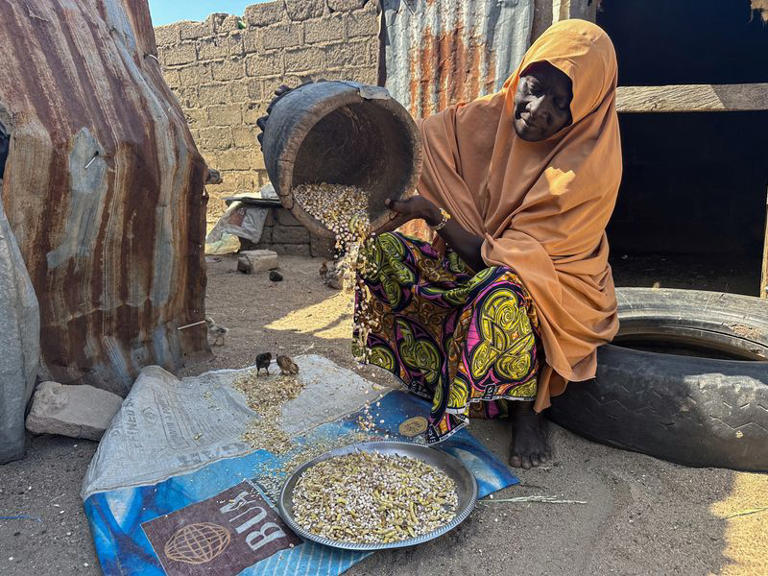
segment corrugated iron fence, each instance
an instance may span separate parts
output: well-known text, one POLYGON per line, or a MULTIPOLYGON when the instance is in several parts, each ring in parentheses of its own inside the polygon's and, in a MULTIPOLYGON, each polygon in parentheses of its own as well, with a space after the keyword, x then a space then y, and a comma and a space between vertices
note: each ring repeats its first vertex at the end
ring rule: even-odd
POLYGON ((386 85, 392 95, 408 108, 414 117, 424 117, 439 111, 456 102, 467 101, 499 89, 521 60, 529 44, 534 11, 534 0, 383 0, 386 85))
MULTIPOLYGON (((534 11, 534 0, 382 0, 383 22, 382 38, 384 49, 383 73, 388 90, 416 118, 422 118, 438 112, 455 103, 470 101, 478 97, 498 90, 520 62, 530 42, 534 11)), ((431 232, 423 221, 414 221, 404 226, 401 231, 426 239, 431 238, 431 232)))

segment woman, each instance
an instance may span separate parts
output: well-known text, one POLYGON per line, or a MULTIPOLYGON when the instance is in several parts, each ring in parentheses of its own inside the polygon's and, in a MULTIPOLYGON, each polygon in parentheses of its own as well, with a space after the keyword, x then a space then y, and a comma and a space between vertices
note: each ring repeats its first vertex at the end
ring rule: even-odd
POLYGON ((371 297, 357 297, 357 315, 366 325, 365 343, 370 361, 396 373, 412 391, 433 400, 427 440, 437 443, 467 424, 470 416, 494 417, 512 412, 514 431, 509 464, 526 468, 546 462, 550 456, 541 411, 550 406, 550 397, 564 392, 567 381, 583 381, 595 376, 597 347, 611 340, 619 326, 605 230, 614 207, 622 171, 618 122, 615 106, 617 63, 611 40, 598 26, 581 20, 566 20, 551 27, 531 46, 517 72, 508 79, 501 91, 468 104, 455 106, 421 122, 425 159, 418 196, 389 204, 399 223, 421 217, 439 234, 438 247, 393 232, 370 240, 366 252, 368 266, 359 279, 371 297))

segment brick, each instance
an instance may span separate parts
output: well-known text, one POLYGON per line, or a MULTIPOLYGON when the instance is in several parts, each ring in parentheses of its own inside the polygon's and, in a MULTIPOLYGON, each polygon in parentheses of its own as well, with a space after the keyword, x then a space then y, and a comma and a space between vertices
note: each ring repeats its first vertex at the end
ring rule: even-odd
POLYGON ((208 120, 208 115, 206 110, 201 108, 196 109, 188 109, 184 111, 185 117, 189 125, 193 127, 199 127, 207 124, 208 120))
POLYGON ((340 78, 374 86, 378 84, 378 71, 376 66, 367 66, 366 67, 352 68, 348 68, 340 70, 340 78))
POLYGON ((207 127, 199 129, 199 136, 196 141, 204 148, 208 150, 220 150, 227 149, 232 147, 232 135, 229 127, 219 126, 221 127, 207 127))
POLYGON ((323 50, 317 47, 304 47, 296 50, 286 51, 284 55, 285 59, 285 69, 287 73, 296 72, 315 71, 325 69, 325 62, 323 50))
POLYGON ((326 63, 329 68, 335 68, 354 67, 366 65, 369 61, 369 52, 365 42, 356 42, 354 43, 343 43, 331 45, 324 48, 326 55, 326 63))
POLYGON ((331 238, 320 237, 312 235, 310 241, 310 251, 312 257, 330 259, 334 257, 335 244, 335 240, 331 238))
POLYGON ((261 82, 255 78, 248 78, 238 81, 233 81, 228 84, 230 93, 230 103, 240 103, 249 102, 255 100, 260 100, 261 96, 261 82))
POLYGON ((98 441, 101 437, 122 405, 123 399, 116 394, 87 385, 64 385, 54 382, 42 382, 35 391, 30 412, 26 420, 26 428, 31 432, 37 434, 49 433, 76 438, 83 438, 98 441))
POLYGON ((212 13, 206 20, 214 34, 219 32, 223 22, 227 18, 228 14, 224 13, 212 13))
POLYGON ((262 152, 255 145, 252 151, 251 150, 250 156, 251 164, 250 169, 255 172, 266 170, 265 161, 262 152))
POLYGON ((237 56, 244 56, 244 50, 243 35, 242 31, 238 31, 229 34, 228 36, 220 37, 220 42, 227 50, 227 52, 230 57, 237 56))
POLYGON ((307 229, 302 226, 288 226, 276 225, 273 230, 273 242, 284 244, 300 244, 309 243, 310 239, 310 235, 307 229))
POLYGON ((202 61, 217 60, 228 58, 228 52, 227 47, 220 44, 220 39, 216 37, 200 39, 197 43, 197 54, 198 60, 202 61))
POLYGON ((253 148, 259 145, 257 138, 258 130, 253 126, 242 125, 231 128, 232 136, 232 140, 235 147, 240 148, 253 148))
POLYGON ((260 242, 267 243, 271 243, 272 241, 273 226, 265 224, 263 229, 261 239, 260 237, 260 242))
POLYGON ((181 40, 192 40, 210 36, 213 32, 211 25, 208 21, 200 22, 192 22, 186 21, 179 23, 181 40))
POLYGON ((296 87, 302 84, 302 79, 297 76, 290 75, 288 76, 282 76, 267 78, 263 78, 262 91, 263 97, 267 104, 270 102, 273 97, 275 92, 282 84, 291 87, 296 87))
POLYGON ((262 83, 259 79, 255 78, 251 78, 247 80, 247 86, 248 96, 252 101, 256 100, 257 102, 263 98, 262 90, 262 83))
POLYGON ((364 36, 373 36, 378 37, 379 27, 378 19, 375 11, 367 10, 359 10, 345 15, 347 36, 349 38, 364 36))
POLYGON ((231 102, 231 96, 229 86, 224 83, 219 84, 203 85, 198 88, 198 96, 200 105, 204 107, 220 104, 226 104, 231 102))
POLYGON ((250 54, 245 57, 246 74, 249 76, 259 77, 283 74, 284 72, 283 51, 275 52, 261 54, 250 54))
POLYGON ((290 211, 284 208, 278 208, 276 214, 278 223, 283 226, 303 226, 293 215, 290 211))
POLYGON ((251 5, 246 7, 244 18, 248 25, 256 27, 261 27, 266 26, 280 22, 286 19, 287 15, 284 8, 285 2, 281 0, 279 1, 251 5))
POLYGON ((211 106, 208 110, 209 121, 211 126, 226 126, 239 125, 242 121, 241 109, 239 105, 229 104, 230 105, 211 106))
POLYGON ((243 106, 242 113, 242 119, 244 124, 249 125, 256 125, 258 119, 266 114, 267 103, 251 102, 243 106))
POLYGON ((196 85, 201 84, 213 79, 212 77, 210 64, 206 63, 182 67, 179 72, 180 85, 196 85))
POLYGON ((243 42, 244 52, 246 55, 252 53, 259 53, 263 52, 261 40, 262 34, 261 30, 252 28, 243 32, 243 42))
POLYGON ((220 23, 216 28, 215 32, 218 34, 226 32, 231 32, 236 31, 242 29, 243 25, 240 18, 235 15, 227 15, 220 23))
POLYGON ((186 109, 194 108, 198 107, 199 100, 196 86, 182 86, 174 90, 174 91, 181 106, 186 109))
POLYGON ((328 7, 333 11, 349 11, 359 9, 364 7, 369 0, 327 0, 328 7))
MULTIPOLYGON (((218 161, 217 168, 223 171, 242 170, 246 170, 250 168, 246 155, 241 150, 233 149, 231 150, 223 151, 218 156, 218 161)), ((233 184, 233 191, 234 189, 234 181, 233 184)))
POLYGON ((302 21, 314 18, 318 18, 323 15, 325 4, 324 0, 286 0, 286 11, 287 9, 289 19, 293 21, 302 21))
POLYGON ((195 47, 193 43, 187 43, 172 47, 165 51, 164 54, 165 64, 169 66, 179 65, 194 62, 197 57, 195 47))
POLYGON ((251 192, 255 190, 254 176, 255 172, 236 172, 235 175, 235 188, 238 193, 245 192, 251 192))
POLYGON ((245 76, 244 59, 236 57, 219 62, 211 62, 211 69, 214 80, 223 81, 230 81, 240 79, 245 76))
MULTIPOLYGON (((211 197, 221 201, 221 213, 227 209, 223 201, 226 197, 232 196, 235 192, 233 183, 229 181, 229 179, 232 173, 229 172, 221 174, 224 179, 223 183, 211 188, 212 192, 211 197)), ((214 166, 209 161, 208 166, 214 166)))
POLYGON ((280 24, 271 26, 263 29, 262 43, 265 50, 297 46, 303 43, 303 28, 302 24, 291 23, 287 24, 280 24))
POLYGON ((305 22, 305 42, 311 44, 345 40, 345 28, 343 19, 341 14, 334 14, 330 16, 305 22))
POLYGON ((176 88, 180 86, 180 80, 179 71, 176 69, 163 69, 163 75, 164 79, 170 88, 176 88))
POLYGON ((169 25, 161 26, 154 29, 156 43, 158 46, 163 45, 174 45, 180 43, 180 30, 178 24, 173 24, 169 25))
POLYGON ((231 149, 222 152, 219 156, 219 167, 223 170, 253 170, 264 169, 263 159, 260 153, 254 151, 248 152, 238 149, 231 149))
POLYGON ((380 51, 381 47, 378 41, 368 41, 367 44, 368 56, 368 60, 370 64, 378 67, 378 64, 380 56, 380 51))

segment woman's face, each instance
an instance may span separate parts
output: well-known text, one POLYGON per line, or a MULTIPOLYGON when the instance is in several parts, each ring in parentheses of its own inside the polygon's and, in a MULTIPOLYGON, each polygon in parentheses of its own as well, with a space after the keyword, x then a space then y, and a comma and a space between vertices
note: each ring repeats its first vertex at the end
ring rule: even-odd
POLYGON ((536 62, 524 70, 519 80, 515 95, 514 128, 519 137, 527 141, 540 141, 548 138, 572 122, 570 107, 572 96, 572 83, 567 75, 547 62, 536 62))

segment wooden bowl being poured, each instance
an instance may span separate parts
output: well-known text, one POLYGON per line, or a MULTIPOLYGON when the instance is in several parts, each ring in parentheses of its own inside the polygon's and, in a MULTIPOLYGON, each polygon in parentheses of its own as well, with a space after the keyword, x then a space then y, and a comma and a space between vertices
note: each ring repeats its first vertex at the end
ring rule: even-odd
POLYGON ((384 200, 401 198, 415 189, 421 169, 422 153, 417 127, 410 115, 384 88, 342 81, 308 83, 293 90, 275 102, 264 131, 263 152, 268 175, 284 206, 315 235, 334 237, 333 233, 318 220, 305 211, 293 195, 292 190, 301 184, 322 183, 356 186, 367 192, 371 230, 375 232, 385 227, 391 220, 384 200))

